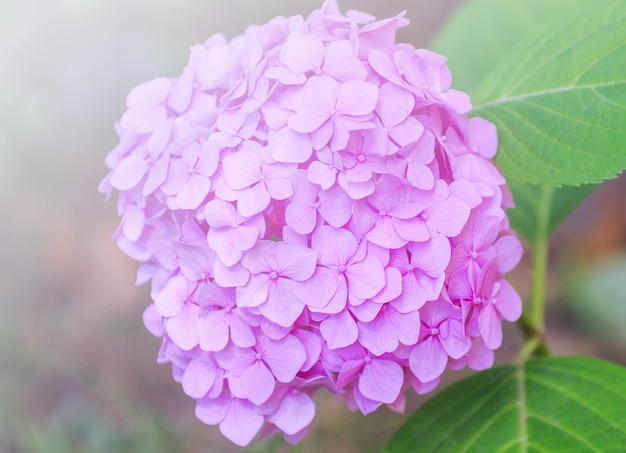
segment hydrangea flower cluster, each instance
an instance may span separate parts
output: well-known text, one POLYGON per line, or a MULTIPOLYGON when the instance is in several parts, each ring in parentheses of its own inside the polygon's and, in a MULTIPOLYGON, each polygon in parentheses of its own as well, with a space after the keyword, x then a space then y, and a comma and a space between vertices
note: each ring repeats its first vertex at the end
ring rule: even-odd
POLYGON ((219 34, 192 48, 189 63, 178 78, 157 78, 131 90, 126 110, 117 126, 120 143, 106 158, 111 171, 99 187, 103 193, 119 192, 118 210, 123 220, 115 236, 122 250, 141 263, 137 283, 151 281, 153 302, 143 314, 148 330, 163 340, 158 361, 172 363, 174 377, 197 403, 196 414, 206 424, 218 424, 222 433, 238 445, 246 445, 258 434, 282 433, 288 442, 297 443, 312 425, 316 408, 311 396, 322 387, 342 397, 350 409, 367 414, 384 405, 401 412, 407 387, 421 394, 435 389, 445 368, 489 368, 502 339, 502 320, 515 321, 521 314, 521 298, 503 277, 520 259, 523 248, 510 229, 504 209, 513 205, 505 181, 492 161, 498 147, 495 126, 481 118, 466 119, 471 104, 466 94, 449 88, 451 80, 444 56, 394 41, 396 30, 409 22, 401 15, 381 21, 355 10, 342 15, 333 0, 307 17, 277 18, 262 26, 253 26, 229 42, 219 34))

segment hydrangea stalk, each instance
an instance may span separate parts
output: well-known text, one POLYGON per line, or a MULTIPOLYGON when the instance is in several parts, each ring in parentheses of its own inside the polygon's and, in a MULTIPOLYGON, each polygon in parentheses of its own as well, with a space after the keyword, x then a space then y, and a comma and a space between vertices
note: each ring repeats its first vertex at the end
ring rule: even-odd
POLYGON ((492 161, 497 149, 496 127, 484 119, 466 117, 472 106, 467 94, 450 88, 451 78, 444 56, 395 41, 396 30, 409 22, 401 15, 382 20, 354 10, 342 15, 334 1, 328 0, 308 17, 280 17, 260 26, 252 26, 230 42, 218 34, 191 48, 190 60, 178 78, 158 78, 134 88, 128 95, 127 109, 116 126, 120 141, 105 160, 111 171, 99 187, 108 196, 117 191, 121 224, 115 235, 120 249, 140 262, 137 283, 151 282, 152 302, 144 312, 145 327, 163 341, 157 361, 172 364, 173 376, 196 403, 196 416, 242 447, 258 436, 281 432, 289 443, 297 443, 308 431, 315 417, 314 393, 323 388, 343 398, 349 409, 367 414, 384 405, 401 412, 408 387, 421 394, 435 389, 445 368, 485 369, 493 364, 493 351, 502 344, 502 320, 515 321, 521 316, 521 299, 503 276, 519 262, 523 248, 511 230, 504 210, 513 204, 506 182, 492 161))

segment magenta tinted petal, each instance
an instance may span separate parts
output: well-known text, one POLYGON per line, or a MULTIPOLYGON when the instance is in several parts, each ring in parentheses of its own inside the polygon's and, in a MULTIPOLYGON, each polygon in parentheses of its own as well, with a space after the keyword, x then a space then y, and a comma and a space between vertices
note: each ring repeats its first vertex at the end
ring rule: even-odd
POLYGON ((522 304, 520 296, 514 289, 509 282, 505 280, 501 280, 499 283, 501 287, 492 301, 497 311, 501 314, 503 318, 510 322, 515 322, 520 318, 522 311, 522 304))
POLYGON ((196 404, 195 413, 198 418, 206 424, 213 425, 220 423, 224 419, 230 403, 230 398, 226 395, 221 396, 223 397, 212 399, 214 398, 207 398, 199 399, 196 404))
POLYGON ((269 144, 272 156, 279 162, 294 163, 299 163, 306 162, 310 157, 312 153, 312 146, 309 136, 305 134, 297 132, 287 127, 283 127, 280 131, 273 133, 270 132, 269 140, 269 144))
POLYGON ((232 400, 224 417, 220 424, 220 432, 226 437, 236 444, 242 447, 248 445, 261 428, 264 420, 263 416, 257 414, 253 406, 245 400, 236 399, 232 400))
POLYGON ((194 359, 196 360, 191 360, 184 372, 182 382, 183 389, 186 394, 195 399, 199 399, 205 396, 213 385, 216 375, 216 365, 215 363, 205 359, 194 359))
POLYGON ((180 312, 184 306, 185 300, 187 299, 189 292, 189 283, 181 276, 171 278, 165 287, 154 299, 155 309, 163 316, 173 316, 180 312))
POLYGON ((500 272, 505 273, 510 272, 519 262, 523 253, 523 247, 520 241, 516 237, 509 235, 502 237, 496 241, 495 245, 497 256, 497 262, 500 272))
POLYGON ((330 349, 334 349, 348 346, 354 343, 357 339, 358 335, 358 331, 356 323, 350 314, 347 310, 344 310, 336 315, 332 315, 324 320, 320 325, 320 330, 330 349))
POLYGON ((283 64, 296 73, 304 73, 308 71, 313 71, 320 68, 325 50, 322 40, 316 36, 302 33, 291 33, 283 45, 279 57, 283 64))
POLYGON ((292 116, 289 120, 288 124, 290 128, 297 133, 309 133, 318 129, 326 121, 330 118, 330 114, 327 110, 312 108, 305 108, 292 116))
POLYGON ((448 356, 443 348, 437 339, 433 337, 429 337, 416 345, 411 352, 409 359, 410 368, 413 374, 422 382, 427 383, 439 377, 445 369, 448 360, 448 356))
POLYGON ((111 185, 119 190, 127 190, 136 186, 146 173, 148 169, 146 163, 142 157, 135 155, 130 155, 120 162, 111 175, 110 180, 111 185))
POLYGON ((268 421, 275 424, 277 427, 287 434, 292 435, 297 433, 309 425, 313 420, 315 413, 315 406, 313 401, 307 394, 296 391, 291 391, 283 399, 278 409, 268 417, 268 421))
POLYGON ((303 346, 295 336, 288 335, 284 338, 276 342, 268 342, 263 353, 263 359, 273 373, 277 380, 287 383, 293 380, 295 376, 306 360, 306 352, 303 346))
POLYGON ((243 319, 238 316, 238 314, 232 313, 229 318, 230 324, 229 323, 230 332, 230 336, 234 344, 241 348, 250 347, 254 345, 256 341, 254 333, 250 325, 243 319))
POLYGON ((197 305, 188 302, 179 313, 166 321, 165 330, 172 340, 183 350, 188 351, 198 345, 197 320, 199 309, 197 305))
POLYGON ((348 280, 350 293, 361 299, 368 299, 373 297, 380 292, 385 285, 385 276, 384 269, 380 261, 375 258, 368 257, 359 263, 352 264, 346 271, 346 276, 348 280))
POLYGON ((392 352, 398 347, 398 341, 397 337, 393 331, 385 330, 391 326, 389 324, 384 317, 367 323, 361 322, 358 323, 358 327, 359 333, 358 338, 360 343, 372 353, 378 356, 388 352, 392 352))
POLYGON ((219 351, 225 348, 229 340, 229 319, 223 310, 215 310, 206 314, 204 318, 199 319, 197 323, 198 341, 201 348, 206 351, 219 351))
POLYGON ((400 365, 393 361, 377 359, 374 359, 365 364, 360 378, 358 384, 360 392, 367 398, 384 403, 393 403, 397 398, 402 388, 404 380, 404 374, 400 365))
POLYGON ((181 209, 196 209, 208 194, 211 186, 211 182, 209 178, 198 174, 192 174, 184 185, 177 194, 176 200, 181 209))
POLYGON ((296 283, 290 280, 281 278, 279 282, 270 286, 267 302, 259 307, 259 312, 269 320, 283 327, 289 327, 293 325, 304 309, 304 305, 296 298, 294 288, 296 283))
POLYGON ((236 153, 231 154, 224 158, 223 165, 225 179, 229 186, 236 190, 244 189, 260 180, 260 164, 259 157, 251 151, 242 150, 236 153))
POLYGON ((262 361, 258 360, 238 377, 239 382, 246 397, 255 405, 259 405, 265 402, 271 395, 275 387, 275 379, 273 375, 267 367, 262 361))
POLYGON ((502 334, 501 321, 496 312, 495 307, 491 304, 486 304, 480 312, 478 319, 478 323, 481 335, 486 346, 492 350, 499 348, 502 342, 502 334))
POLYGON ((372 83, 361 81, 349 81, 342 84, 340 87, 336 105, 337 111, 347 115, 364 115, 373 111, 378 100, 378 88, 372 83))
POLYGON ((325 307, 330 301, 337 291, 338 283, 337 276, 337 272, 324 267, 318 267, 312 277, 296 286, 295 290, 297 298, 303 303, 310 307, 321 308, 325 307))
POLYGON ((437 205, 430 213, 429 221, 435 228, 439 232, 446 236, 451 237, 458 235, 466 223, 469 216, 469 209, 466 204, 456 197, 450 197, 442 203, 437 205))

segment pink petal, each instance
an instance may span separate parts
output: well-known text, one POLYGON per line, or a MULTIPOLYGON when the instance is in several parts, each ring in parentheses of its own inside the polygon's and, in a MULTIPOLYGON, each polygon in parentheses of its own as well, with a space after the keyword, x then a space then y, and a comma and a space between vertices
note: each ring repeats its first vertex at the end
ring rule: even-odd
POLYGON ((497 132, 494 124, 480 117, 474 117, 469 120, 466 133, 466 139, 472 150, 489 159, 493 158, 496 154, 498 143, 497 132))
POLYGON ((502 331, 501 320, 497 315, 495 307, 491 304, 487 303, 483 307, 478 316, 478 323, 481 335, 485 344, 488 348, 493 350, 499 348, 502 342, 502 331))
POLYGON ((298 112, 291 117, 288 122, 289 127, 298 133, 310 133, 318 129, 325 122, 329 119, 331 115, 329 111, 315 108, 305 108, 298 112))
POLYGON ((301 234, 308 234, 312 232, 315 227, 317 218, 317 212, 315 208, 304 203, 292 202, 287 207, 285 213, 285 222, 298 233, 301 234))
POLYGON ((196 404, 195 413, 198 419, 209 425, 214 425, 219 423, 224 419, 231 400, 226 394, 221 397, 216 399, 208 398, 199 399, 196 404))
POLYGON ((469 218, 469 209, 465 203, 458 198, 451 196, 439 204, 433 209, 429 213, 428 223, 434 227, 439 232, 449 237, 453 237, 459 234, 469 218))
POLYGON ((123 226, 123 231, 129 240, 136 241, 140 237, 145 225, 145 212, 134 204, 129 204, 125 207, 122 228, 123 226))
POLYGON ((149 167, 148 174, 142 193, 145 197, 152 193, 166 181, 170 157, 168 153, 164 153, 160 158, 149 167))
POLYGON ((327 306, 333 296, 337 291, 337 272, 324 267, 318 266, 312 277, 296 286, 296 294, 298 299, 304 304, 310 307, 322 309, 327 306))
MULTIPOLYGON (((384 125, 388 127, 399 124, 407 118, 412 112, 415 102, 413 95, 405 89, 397 85, 388 82, 379 87, 379 95, 376 110, 380 115, 384 125)), ((411 141, 415 141, 419 137, 420 133, 411 141)))
POLYGON ((393 403, 399 395, 403 385, 404 379, 404 374, 402 368, 398 363, 388 360, 373 359, 368 363, 366 363, 358 382, 358 387, 363 396, 372 400, 387 403, 393 403))
POLYGON ((319 211, 324 220, 334 227, 339 228, 344 226, 349 221, 352 216, 352 201, 339 186, 334 186, 327 190, 319 191, 319 211))
POLYGON ((216 363, 206 359, 198 358, 190 361, 184 372, 182 380, 182 386, 185 393, 189 396, 195 399, 199 399, 205 396, 209 391, 213 385, 217 376, 216 369, 216 363))
POLYGON ((180 312, 184 306, 189 294, 189 285, 186 279, 182 276, 175 276, 169 280, 165 287, 160 291, 154 299, 154 305, 157 310, 162 316, 169 317, 174 316, 180 312))
MULTIPOLYGON (((379 218, 379 219, 371 230, 366 234, 366 239, 372 243, 385 248, 394 249, 400 248, 407 244, 408 239, 403 239, 396 231, 394 219, 388 216, 384 216, 379 218)), ((407 230, 412 233, 416 231, 419 233, 421 231, 417 228, 410 228, 407 230)), ((403 231, 407 229, 403 227, 403 231)))
POLYGON ((312 147, 310 137, 305 134, 297 132, 286 126, 276 132, 270 131, 268 138, 268 145, 273 158, 278 162, 293 163, 302 163, 307 161, 311 157, 312 151, 312 147))
POLYGON ((354 264, 347 268, 345 273, 348 280, 350 293, 360 299, 368 299, 374 297, 385 285, 385 276, 384 269, 381 263, 378 259, 372 257, 368 257, 360 263, 354 264))
POLYGON ((495 244, 497 256, 497 265, 500 272, 504 274, 510 272, 519 262, 523 253, 523 247, 520 241, 515 237, 510 235, 506 235, 497 240, 495 244))
POLYGON ((294 435, 312 423, 315 413, 315 405, 311 398, 306 393, 302 393, 295 390, 286 395, 283 399, 278 409, 267 418, 268 421, 275 424, 280 430, 289 435, 294 435))
POLYGON ((344 229, 340 229, 329 226, 321 226, 314 231, 311 243, 313 248, 318 254, 318 260, 320 264, 327 266, 339 266, 347 264, 350 259, 356 253, 358 245, 357 240, 353 234, 344 229))
POLYGON ((270 280, 268 274, 258 274, 254 275, 251 275, 248 283, 243 286, 238 286, 236 289, 237 307, 256 307, 267 301, 270 280))
POLYGON ((384 316, 368 323, 358 322, 358 328, 359 332, 358 339, 361 344, 373 354, 379 356, 387 352, 392 352, 398 347, 398 340, 393 330, 386 330, 389 326, 389 325, 384 316))
POLYGON ((220 199, 210 200, 205 206, 204 211, 205 220, 210 226, 219 228, 230 227, 237 221, 236 209, 232 204, 220 199))
POLYGON ((276 258, 279 264, 279 270, 281 276, 289 278, 296 281, 304 281, 311 277, 315 271, 317 260, 317 253, 309 248, 283 242, 279 242, 276 247, 276 258))
POLYGON ((389 135, 395 143, 402 147, 414 142, 422 136, 424 130, 424 126, 419 121, 413 117, 408 117, 401 123, 396 126, 390 131, 389 135))
POLYGON ((422 342, 417 344, 413 349, 410 355, 409 360, 410 368, 412 372, 420 381, 425 383, 433 380, 439 377, 445 369, 448 360, 448 356, 439 341, 431 335, 422 342))
POLYGON ((288 383, 292 381, 306 360, 306 352, 303 346, 295 336, 288 335, 281 340, 274 342, 268 342, 263 353, 263 359, 270 369, 278 381, 288 383))
POLYGON ((363 80, 367 75, 367 71, 362 63, 354 54, 354 46, 348 40, 343 40, 332 41, 327 44, 323 67, 325 73, 340 81, 355 80, 363 80))
POLYGON ((177 346, 186 351, 189 351, 198 345, 197 322, 199 307, 192 303, 187 303, 183 309, 175 316, 166 320, 165 329, 170 338, 175 342, 177 346))
POLYGON ((120 190, 128 190, 136 186, 146 173, 148 168, 144 159, 136 155, 129 155, 120 162, 113 171, 109 180, 112 186, 120 190))
POLYGON ((239 263, 235 265, 227 267, 219 258, 216 258, 214 263, 213 272, 214 279, 217 284, 225 288, 231 288, 244 286, 249 281, 250 272, 239 263))
POLYGON ((378 99, 378 88, 372 83, 361 81, 349 81, 341 84, 336 104, 336 110, 345 115, 364 115, 372 112, 376 106, 378 99))
POLYGON ((238 313, 231 313, 230 318, 230 335, 233 343, 240 348, 251 347, 256 343, 256 339, 252 329, 248 323, 237 314, 238 313))
POLYGON ((207 313, 204 318, 200 318, 197 322, 198 340, 200 347, 206 351, 219 351, 225 348, 228 343, 229 337, 229 321, 228 317, 223 310, 215 310, 207 313))
POLYGON ((220 431, 223 435, 236 444, 243 447, 249 444, 260 429, 264 421, 264 417, 256 412, 252 405, 244 400, 237 399, 231 400, 224 418, 220 424, 220 431))
POLYGON ((333 315, 325 319, 320 325, 320 330, 322 335, 327 342, 329 348, 334 349, 348 346, 354 343, 358 337, 358 328, 353 318, 347 310, 344 310, 337 315, 333 315))
POLYGON ((273 199, 278 200, 283 200, 292 196, 294 191, 290 182, 287 178, 278 178, 267 178, 265 181, 265 185, 268 193, 273 199))
POLYGON ((196 209, 208 194, 211 186, 211 182, 209 178, 193 173, 189 178, 184 186, 180 190, 177 195, 176 200, 177 203, 181 209, 196 209))
POLYGON ((510 322, 515 322, 520 318, 522 311, 522 304, 520 296, 507 280, 499 280, 500 288, 496 295, 492 301, 495 305, 496 310, 501 314, 503 318, 510 322))
POLYGON ((429 241, 411 244, 409 250, 411 253, 411 260, 413 265, 423 271, 431 277, 435 278, 442 274, 448 265, 451 254, 451 248, 449 239, 443 235, 437 234, 433 234, 429 241))
POLYGON ((266 188, 265 184, 259 183, 241 192, 237 201, 237 209, 242 216, 247 217, 251 217, 263 211, 269 205, 271 198, 266 188))
POLYGON ((315 365, 319 359, 322 351, 322 342, 320 336, 316 333, 311 332, 303 329, 296 329, 293 333, 296 338, 298 339, 305 349, 306 355, 306 359, 301 367, 300 371, 307 371, 315 365))
POLYGON ((269 320, 283 327, 291 327, 304 310, 304 305, 296 298, 294 290, 294 282, 287 279, 279 278, 280 281, 270 286, 267 302, 259 307, 259 312, 269 320))
POLYGON ((227 183, 230 187, 236 190, 244 189, 253 184, 259 181, 261 176, 260 167, 261 162, 257 154, 251 151, 245 150, 240 150, 225 157, 223 162, 224 176, 227 183))
POLYGON ((320 38, 312 34, 305 34, 297 32, 291 32, 285 41, 281 49, 279 56, 280 61, 291 70, 297 73, 303 73, 318 70, 321 66, 325 51, 324 44, 320 38))
POLYGON ((271 372, 261 360, 257 360, 254 364, 247 369, 239 378, 242 390, 247 398, 255 405, 259 405, 265 402, 270 397, 274 390, 275 386, 275 379, 271 372))

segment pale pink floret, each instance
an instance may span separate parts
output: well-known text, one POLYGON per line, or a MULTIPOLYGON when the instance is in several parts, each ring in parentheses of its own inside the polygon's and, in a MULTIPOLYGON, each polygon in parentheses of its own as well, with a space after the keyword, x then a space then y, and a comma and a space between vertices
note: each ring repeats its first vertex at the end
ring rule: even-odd
POLYGON ((295 297, 298 287, 312 276, 315 270, 317 256, 314 250, 285 242, 259 241, 252 249, 246 252, 242 259, 242 265, 251 273, 247 284, 237 288, 237 307, 258 307, 258 311, 271 321, 286 327, 292 325, 304 309, 304 304, 299 303, 295 297))
POLYGON ((426 304, 421 312, 421 320, 420 339, 417 345, 413 348, 409 358, 410 368, 414 375, 422 382, 428 382, 437 378, 442 374, 448 362, 449 357, 455 359, 461 358, 469 349, 471 345, 471 339, 464 334, 460 308, 443 299, 439 299, 426 304))

